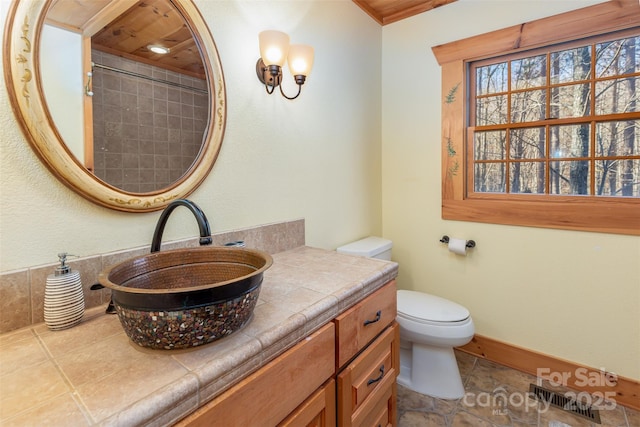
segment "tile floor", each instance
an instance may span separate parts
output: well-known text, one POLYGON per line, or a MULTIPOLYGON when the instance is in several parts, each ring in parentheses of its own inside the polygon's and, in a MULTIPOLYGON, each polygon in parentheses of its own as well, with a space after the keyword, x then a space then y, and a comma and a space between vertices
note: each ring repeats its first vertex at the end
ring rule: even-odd
POLYGON ((601 424, 596 424, 589 420, 553 407, 546 409, 543 405, 527 397, 530 383, 536 383, 536 377, 457 351, 456 356, 467 394, 465 398, 456 401, 437 399, 414 392, 398 385, 398 407, 399 427, 491 427, 495 426, 516 427, 525 426, 548 427, 640 427, 640 412, 619 405, 612 409, 600 410, 601 424), (507 406, 500 406, 506 400, 507 406))

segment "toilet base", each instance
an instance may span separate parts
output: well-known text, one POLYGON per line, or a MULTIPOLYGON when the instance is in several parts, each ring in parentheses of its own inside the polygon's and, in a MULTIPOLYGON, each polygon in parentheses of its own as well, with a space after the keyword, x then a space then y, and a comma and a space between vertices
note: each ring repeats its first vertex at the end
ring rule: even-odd
POLYGON ((419 393, 442 399, 458 399, 463 397, 465 392, 453 348, 428 346, 423 344, 413 343, 410 348, 401 348, 400 355, 400 374, 397 381, 403 386, 419 393))

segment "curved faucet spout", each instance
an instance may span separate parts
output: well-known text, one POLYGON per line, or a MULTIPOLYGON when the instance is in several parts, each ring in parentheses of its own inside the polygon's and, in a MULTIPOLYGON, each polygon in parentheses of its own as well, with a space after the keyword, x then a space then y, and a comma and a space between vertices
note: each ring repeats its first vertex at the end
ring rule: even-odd
POLYGON ((209 223, 204 213, 197 205, 190 201, 185 199, 176 199, 167 206, 162 213, 158 221, 153 237, 151 247, 151 253, 156 252, 160 250, 163 232, 167 221, 172 211, 179 206, 185 206, 192 212, 195 217, 198 224, 200 235, 200 245, 208 245, 212 243, 212 240, 209 223))
MULTIPOLYGON (((198 224, 200 235, 200 245, 207 245, 212 244, 212 240, 209 223, 203 211, 194 203, 185 199, 176 199, 167 206, 161 215, 156 226, 153 237, 151 247, 151 253, 160 251, 162 237, 165 226, 169 216, 174 209, 179 206, 185 206, 192 212, 195 217, 198 224)), ((113 301, 112 297, 106 311, 107 314, 115 314, 116 310, 113 301)), ((91 287, 92 290, 104 288, 98 284, 91 287)))

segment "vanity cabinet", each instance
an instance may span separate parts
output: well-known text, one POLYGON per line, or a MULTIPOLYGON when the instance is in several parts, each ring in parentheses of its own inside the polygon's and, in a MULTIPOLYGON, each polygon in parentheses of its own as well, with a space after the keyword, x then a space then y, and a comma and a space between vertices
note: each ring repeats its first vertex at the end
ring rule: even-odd
POLYGON ((396 311, 396 287, 394 281, 386 285, 335 319, 337 348, 337 418, 339 427, 360 426, 382 426, 395 425, 397 412, 396 399, 397 393, 396 378, 399 373, 399 327, 395 321, 396 311))
POLYGON ((262 426, 313 427, 384 426, 396 424, 396 377, 399 371, 399 326, 395 323, 396 309, 396 281, 391 281, 343 313, 295 346, 194 412, 178 423, 181 427, 212 426, 262 426))
POLYGON ((282 422, 286 423, 290 414, 294 417, 297 410, 301 419, 308 417, 311 423, 314 419, 321 419, 328 414, 333 424, 327 422, 327 426, 335 425, 335 392, 331 391, 325 394, 319 389, 332 387, 331 382, 326 382, 335 374, 335 326, 331 322, 292 348, 182 420, 178 425, 194 427, 265 426, 275 426, 282 422), (325 409, 317 406, 327 401, 331 407, 325 409), (309 408, 300 407, 304 402, 309 408), (309 413, 316 411, 311 418, 309 413))

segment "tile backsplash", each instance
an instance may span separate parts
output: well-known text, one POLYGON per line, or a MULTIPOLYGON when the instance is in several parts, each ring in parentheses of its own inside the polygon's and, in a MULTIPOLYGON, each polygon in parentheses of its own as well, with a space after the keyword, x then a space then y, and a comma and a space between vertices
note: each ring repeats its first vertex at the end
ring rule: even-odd
MULTIPOLYGON (((44 298, 46 277, 53 272, 58 263, 52 263, 0 273, 0 334, 44 321, 44 298)), ((243 240, 247 247, 262 250, 272 254, 295 248, 305 244, 304 220, 300 219, 217 233, 213 235, 213 245, 222 245, 228 242, 243 240)), ((83 285, 86 309, 108 303, 111 290, 105 289, 93 291, 89 288, 97 282, 99 273, 105 268, 132 257, 149 253, 150 245, 75 259, 71 259, 68 263, 72 269, 80 272, 83 285)), ((198 237, 188 239, 167 242, 162 245, 163 250, 198 246, 198 237)), ((56 254, 51 254, 54 259, 56 254)))

